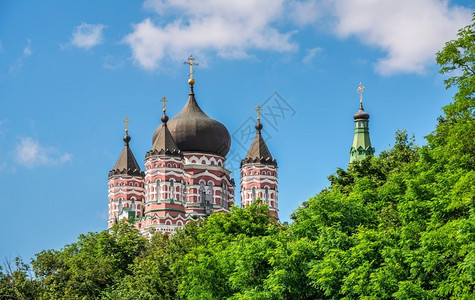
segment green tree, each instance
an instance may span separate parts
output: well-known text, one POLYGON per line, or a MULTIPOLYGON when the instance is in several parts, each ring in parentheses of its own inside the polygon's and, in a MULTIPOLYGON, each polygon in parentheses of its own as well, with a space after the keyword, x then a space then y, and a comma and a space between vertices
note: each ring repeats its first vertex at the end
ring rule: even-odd
POLYGON ((14 262, 6 260, 4 264, 6 274, 0 265, 0 299, 36 299, 41 293, 41 287, 39 283, 32 275, 32 271, 30 266, 22 261, 24 260, 17 257, 14 262))
POLYGON ((182 297, 189 299, 226 299, 234 297, 236 299, 260 299, 266 292, 261 288, 271 269, 267 253, 268 249, 274 247, 275 243, 272 239, 265 238, 276 235, 282 227, 268 215, 268 206, 256 202, 243 209, 234 206, 229 214, 216 213, 207 218, 200 226, 198 237, 198 246, 188 253, 180 264, 184 271, 182 281, 179 287, 179 292, 182 297))
POLYGON ((186 265, 180 264, 185 255, 194 249, 198 244, 198 238, 199 226, 194 222, 190 222, 184 228, 180 230, 172 236, 157 233, 152 237, 149 248, 148 255, 138 260, 130 267, 131 273, 125 276, 112 292, 106 294, 105 299, 169 299, 171 300, 182 299, 178 294, 178 287, 182 280, 183 274, 186 270, 186 265))
POLYGON ((105 231, 98 233, 89 233, 85 235, 80 235, 77 242, 67 245, 61 250, 49 250, 40 252, 32 262, 33 267, 37 277, 44 287, 43 299, 96 299, 115 285, 126 275, 130 274, 129 266, 133 264, 134 260, 143 256, 146 251, 147 240, 128 224, 124 222, 113 226, 111 232, 105 231))
POLYGON ((440 73, 454 75, 445 80, 446 88, 457 87, 453 102, 443 108, 445 115, 439 118, 439 124, 434 132, 427 137, 430 146, 439 148, 433 155, 443 159, 445 163, 450 166, 463 168, 473 170, 475 167, 475 121, 475 12, 473 15, 473 23, 459 30, 458 35, 458 39, 447 42, 443 50, 437 53, 437 61, 441 67, 440 73))

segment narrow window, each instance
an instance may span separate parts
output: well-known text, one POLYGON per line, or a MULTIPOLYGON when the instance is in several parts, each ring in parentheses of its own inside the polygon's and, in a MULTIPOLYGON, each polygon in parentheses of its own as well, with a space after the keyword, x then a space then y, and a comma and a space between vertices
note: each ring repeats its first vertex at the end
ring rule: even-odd
POLYGON ((213 192, 214 194, 213 188, 214 186, 212 182, 210 182, 208 186, 207 195, 207 203, 213 203, 213 199, 214 197, 213 192))
POLYGON ((187 187, 187 183, 185 180, 182 191, 183 193, 183 202, 185 202, 186 204, 187 200, 187 192, 188 194, 187 187))
POLYGON ((227 209, 228 207, 228 193, 227 186, 224 182, 223 186, 222 197, 222 206, 227 209))
POLYGON ((157 180, 156 185, 156 200, 161 200, 161 184, 160 180, 157 180))
POLYGON ((172 199, 173 200, 175 195, 174 182, 175 181, 170 181, 170 199, 172 199))
POLYGON ((205 187, 204 182, 200 182, 200 188, 199 192, 200 196, 200 202, 203 203, 204 203, 205 199, 205 187))

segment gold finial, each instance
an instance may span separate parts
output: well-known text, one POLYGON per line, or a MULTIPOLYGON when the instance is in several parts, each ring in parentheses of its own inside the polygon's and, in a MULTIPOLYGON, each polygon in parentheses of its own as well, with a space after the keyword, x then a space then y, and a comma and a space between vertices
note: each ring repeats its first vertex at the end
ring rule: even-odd
POLYGON ((255 110, 257 111, 257 119, 260 120, 261 111, 263 110, 260 105, 258 105, 255 110))
POLYGON ((159 101, 163 103, 162 108, 163 112, 166 112, 166 104, 168 101, 165 96, 159 101))
POLYGON ((128 133, 128 127, 130 122, 131 124, 131 122, 127 117, 122 121, 126 124, 125 127, 125 132, 128 133))
POLYGON ((357 90, 357 91, 360 95, 360 105, 362 105, 362 101, 363 97, 362 95, 365 88, 361 82, 360 82, 359 86, 357 90))
POLYGON ((191 86, 192 85, 196 82, 195 81, 193 78, 193 74, 196 72, 193 70, 193 66, 199 66, 199 63, 194 63, 195 59, 191 54, 186 61, 183 63, 186 64, 190 66, 190 71, 188 75, 191 77, 189 78, 188 82, 191 86))

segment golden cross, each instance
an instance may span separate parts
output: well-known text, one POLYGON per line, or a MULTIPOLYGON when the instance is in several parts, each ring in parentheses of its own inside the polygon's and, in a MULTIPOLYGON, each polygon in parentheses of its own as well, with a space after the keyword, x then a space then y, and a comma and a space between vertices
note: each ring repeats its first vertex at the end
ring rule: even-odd
POLYGON ((162 109, 163 107, 163 112, 167 111, 166 110, 166 104, 168 101, 165 96, 159 101, 163 103, 162 109))
POLYGON ((362 100, 363 98, 362 94, 365 88, 362 84, 361 82, 360 82, 359 86, 357 90, 357 91, 360 95, 360 104, 362 104, 362 100))
POLYGON ((195 59, 191 54, 186 61, 185 60, 184 64, 188 64, 190 67, 190 73, 188 74, 190 77, 189 81, 188 79, 189 84, 193 85, 194 84, 193 73, 194 75, 195 71, 193 71, 193 66, 199 66, 199 63, 194 63, 195 59))
POLYGON ((125 132, 128 132, 128 127, 130 122, 131 124, 131 122, 127 117, 122 121, 126 124, 125 127, 125 132))
POLYGON ((263 110, 260 105, 258 105, 255 110, 257 111, 257 119, 260 120, 261 111, 263 110))

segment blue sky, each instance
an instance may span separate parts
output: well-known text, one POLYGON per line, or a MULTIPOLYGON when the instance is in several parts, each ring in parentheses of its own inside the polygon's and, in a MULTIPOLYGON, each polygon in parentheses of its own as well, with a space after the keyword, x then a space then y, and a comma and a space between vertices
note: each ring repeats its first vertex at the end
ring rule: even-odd
POLYGON ((418 144, 424 144, 424 136, 432 131, 443 106, 449 103, 454 92, 445 88, 434 58, 445 42, 456 37, 457 30, 470 22, 474 5, 467 1, 411 0, 365 1, 294 0, 230 1, 207 0, 145 1, 0 1, 0 204, 3 208, 3 216, 0 220, 0 258, 19 256, 29 258, 43 249, 59 248, 76 240, 78 234, 106 229, 107 223, 107 176, 123 147, 123 118, 130 118, 131 146, 138 161, 142 163, 161 114, 160 100, 164 95, 169 99, 168 114, 174 117, 188 99, 187 68, 182 62, 192 53, 197 59, 195 92, 199 104, 206 113, 226 125, 233 138, 228 165, 239 184, 239 161, 245 154, 251 140, 245 133, 254 123, 256 105, 264 105, 263 123, 269 149, 279 164, 280 219, 286 222, 294 209, 328 185, 327 177, 339 167, 346 168, 353 135, 353 115, 358 109, 359 97, 356 90, 360 81, 365 85, 364 102, 366 111, 371 115, 370 128, 372 143, 378 153, 393 143, 395 130, 403 129, 415 134, 418 144))

